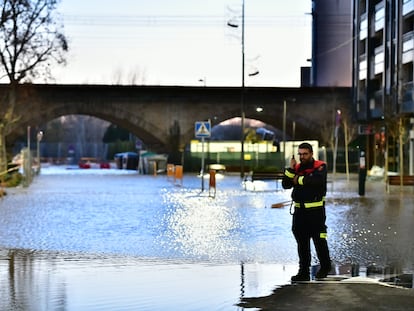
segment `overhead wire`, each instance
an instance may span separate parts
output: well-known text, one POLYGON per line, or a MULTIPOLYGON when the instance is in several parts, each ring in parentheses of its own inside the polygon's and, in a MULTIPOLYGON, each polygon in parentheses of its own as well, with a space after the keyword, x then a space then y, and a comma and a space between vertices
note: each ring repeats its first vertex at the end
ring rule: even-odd
MULTIPOLYGON (((225 25, 229 19, 229 17, 218 15, 84 15, 64 14, 63 16, 64 22, 71 25, 86 26, 102 26, 121 27, 126 26, 149 27, 182 26, 214 26, 225 25)), ((304 25, 309 18, 304 15, 302 16, 297 15, 293 16, 245 16, 245 23, 256 26, 292 25, 304 25)), ((234 16, 232 18, 237 20, 242 17, 234 16)))
MULTIPOLYGON (((62 14, 65 29, 70 29, 69 34, 78 43, 82 40, 82 45, 87 44, 96 44, 96 42, 113 42, 136 41, 129 43, 135 45, 140 44, 137 40, 142 39, 149 40, 153 39, 158 40, 161 38, 165 40, 181 38, 182 40, 207 39, 216 35, 213 31, 224 31, 226 35, 231 36, 232 30, 228 29, 227 22, 230 17, 223 15, 92 15, 62 14), (206 28, 212 31, 196 31, 198 28, 206 28), (162 33, 153 34, 153 31, 157 31, 162 29, 162 33), (177 31, 177 28, 183 28, 183 31, 177 31), (146 29, 142 32, 140 29, 146 29), (91 43, 92 39, 95 43, 91 43)), ((305 15, 275 16, 245 16, 245 23, 248 29, 259 27, 274 28, 279 26, 298 27, 304 27, 309 24, 309 17, 305 15)), ((233 15, 233 19, 241 25, 241 17, 233 15)))
MULTIPOLYGON (((237 23, 241 21, 241 17, 236 14, 232 16, 218 15, 86 15, 64 14, 63 16, 65 25, 71 27, 82 27, 81 31, 71 33, 76 35, 78 40, 111 41, 127 40, 132 38, 147 37, 152 35, 149 33, 140 33, 132 30, 131 27, 144 28, 163 28, 188 27, 222 27, 228 31, 227 23, 230 18, 237 23), (98 33, 85 31, 85 27, 111 27, 111 32, 98 33), (128 31, 116 32, 116 29, 124 28, 128 26, 128 31)), ((308 14, 299 15, 279 16, 275 15, 261 16, 245 16, 245 24, 251 27, 271 27, 275 26, 298 27, 310 26, 311 18, 308 14)), ((330 36, 342 35, 344 30, 338 29, 337 30, 333 27, 348 26, 349 22, 342 19, 349 15, 339 16, 334 15, 340 19, 327 19, 323 24, 323 28, 331 30, 325 35, 330 36), (332 34, 332 30, 335 30, 335 34, 332 34)), ((347 40, 341 42, 325 51, 318 53, 317 57, 331 53, 349 44, 355 39, 352 37, 347 40)), ((204 35, 198 32, 194 35, 199 38, 204 35)), ((191 34, 180 34, 191 39, 191 34)), ((329 16, 331 14, 324 14, 329 16)))

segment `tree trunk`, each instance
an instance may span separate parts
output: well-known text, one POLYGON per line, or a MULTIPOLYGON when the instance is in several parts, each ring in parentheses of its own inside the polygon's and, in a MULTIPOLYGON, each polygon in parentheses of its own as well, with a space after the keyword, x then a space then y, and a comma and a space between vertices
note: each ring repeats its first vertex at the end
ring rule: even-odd
POLYGON ((399 123, 399 162, 400 180, 400 189, 402 192, 403 181, 404 169, 403 160, 404 162, 403 149, 403 139, 404 131, 403 122, 402 118, 400 118, 399 123))
POLYGON ((5 107, 4 111, 4 115, 0 122, 0 174, 6 173, 8 164, 6 144, 6 137, 9 133, 13 124, 18 120, 14 113, 16 101, 17 91, 17 82, 13 81, 15 82, 10 83, 10 88, 8 96, 4 99, 2 103, 5 107))
POLYGON ((345 156, 346 172, 347 180, 349 183, 350 178, 349 173, 349 164, 348 147, 349 140, 348 135, 348 124, 346 120, 345 119, 343 123, 344 127, 344 132, 345 150, 345 156))
POLYGON ((6 139, 5 134, 4 127, 1 123, 0 126, 0 176, 2 179, 3 175, 4 174, 5 174, 7 170, 7 158, 6 143, 6 139))

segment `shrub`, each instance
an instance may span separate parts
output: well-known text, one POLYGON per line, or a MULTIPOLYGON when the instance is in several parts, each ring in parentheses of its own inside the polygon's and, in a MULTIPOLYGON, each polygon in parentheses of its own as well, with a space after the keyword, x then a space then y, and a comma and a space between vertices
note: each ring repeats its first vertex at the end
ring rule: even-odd
POLYGON ((20 172, 13 172, 15 173, 7 174, 5 175, 3 183, 5 187, 14 187, 18 186, 22 182, 23 176, 20 172))

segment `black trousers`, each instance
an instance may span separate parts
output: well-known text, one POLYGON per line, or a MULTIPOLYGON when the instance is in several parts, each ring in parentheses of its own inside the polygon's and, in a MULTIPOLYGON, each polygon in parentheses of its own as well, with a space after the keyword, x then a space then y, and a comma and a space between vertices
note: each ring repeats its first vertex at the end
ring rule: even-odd
POLYGON ((320 263, 321 269, 328 269, 330 266, 330 256, 326 237, 327 227, 325 223, 326 219, 325 207, 321 207, 317 208, 296 208, 293 217, 292 230, 297 243, 299 259, 299 271, 305 273, 309 273, 309 268, 311 264, 311 248, 310 241, 312 238, 318 258, 320 263))

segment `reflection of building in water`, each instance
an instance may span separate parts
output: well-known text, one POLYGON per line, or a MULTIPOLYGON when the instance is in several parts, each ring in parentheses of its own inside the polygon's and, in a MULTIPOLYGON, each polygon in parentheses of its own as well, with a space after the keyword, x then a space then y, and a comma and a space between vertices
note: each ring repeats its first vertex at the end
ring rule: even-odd
POLYGON ((50 259, 46 257, 32 251, 20 250, 9 250, 0 252, 0 285, 0 310, 66 310, 66 294, 65 282, 61 279, 57 273, 53 273, 57 267, 52 255, 50 259))

